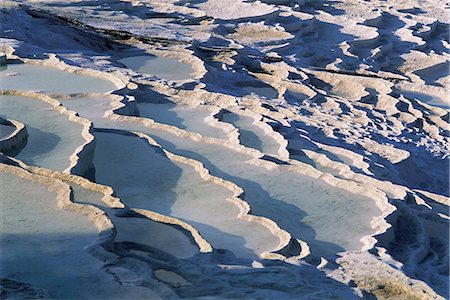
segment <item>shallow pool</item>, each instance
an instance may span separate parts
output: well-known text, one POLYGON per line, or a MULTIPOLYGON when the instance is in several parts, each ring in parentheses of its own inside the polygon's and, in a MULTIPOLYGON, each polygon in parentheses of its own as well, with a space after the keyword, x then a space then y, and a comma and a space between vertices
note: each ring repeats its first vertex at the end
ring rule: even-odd
POLYGON ((56 193, 49 191, 48 186, 31 181, 6 172, 0 168, 0 209, 1 213, 0 224, 0 239, 1 245, 0 266, 0 278, 15 281, 19 289, 21 284, 28 284, 44 298, 65 299, 87 299, 95 295, 100 299, 115 298, 124 298, 128 297, 138 299, 147 298, 152 300, 156 295, 147 289, 119 284, 111 274, 105 272, 103 262, 89 254, 85 248, 95 242, 98 237, 98 232, 93 222, 81 214, 60 209, 57 205, 56 193))
POLYGON ((28 132, 28 141, 26 146, 16 157, 28 164, 56 170, 63 171, 71 165, 70 157, 78 147, 86 142, 81 134, 83 129, 82 125, 69 120, 68 116, 62 114, 52 109, 52 106, 45 102, 37 99, 27 97, 15 96, 0 96, 0 116, 19 121, 25 124, 28 132))
POLYGON ((130 242, 153 247, 180 258, 185 258, 193 256, 199 252, 198 246, 194 245, 192 239, 184 232, 180 229, 163 223, 159 223, 139 216, 131 217, 120 216, 115 209, 108 207, 102 200, 104 194, 92 191, 78 185, 71 183, 74 193, 74 202, 85 204, 89 204, 98 207, 106 213, 114 225, 117 233, 115 238, 115 242, 130 242))
POLYGON ((280 151, 281 145, 273 138, 264 132, 264 130, 255 124, 256 120, 248 116, 239 115, 231 112, 223 114, 222 121, 229 123, 238 128, 239 132, 239 139, 241 144, 248 147, 256 149, 264 153, 269 155, 278 156, 280 151))
POLYGON ((9 136, 10 134, 14 132, 16 128, 13 126, 12 125, 0 124, 0 139, 2 139, 9 136))
POLYGON ((117 89, 111 81, 97 77, 80 75, 63 71, 53 68, 39 65, 27 64, 8 64, 6 70, 0 70, 0 89, 4 89, 25 90, 38 92, 67 94, 74 93, 106 93, 117 89))
POLYGON ((183 63, 178 60, 174 58, 161 57, 148 55, 142 56, 136 56, 124 58, 118 61, 122 63, 128 68, 140 73, 151 75, 153 75, 161 79, 172 80, 186 80, 192 78, 193 69, 190 64, 183 63))
POLYGON ((139 103, 138 105, 140 116, 152 119, 160 123, 171 125, 193 132, 196 132, 204 136, 208 136, 223 139, 227 139, 227 134, 225 130, 206 123, 205 118, 212 117, 213 112, 186 106, 164 103, 165 104, 145 103, 139 103))

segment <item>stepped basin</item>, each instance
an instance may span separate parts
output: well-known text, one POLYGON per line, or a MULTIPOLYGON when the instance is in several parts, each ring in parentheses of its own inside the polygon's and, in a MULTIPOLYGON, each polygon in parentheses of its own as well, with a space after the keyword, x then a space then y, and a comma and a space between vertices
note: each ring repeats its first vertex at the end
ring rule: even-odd
POLYGON ((376 205, 374 200, 332 186, 320 180, 281 169, 275 172, 249 163, 254 158, 250 156, 219 145, 215 145, 198 142, 155 129, 149 128, 137 123, 125 122, 116 122, 106 119, 93 120, 98 126, 143 132, 148 134, 166 149, 176 154, 192 158, 201 162, 210 170, 211 174, 233 182, 245 189, 245 200, 252 206, 252 213, 270 218, 279 224, 281 228, 289 231, 296 238, 302 239, 310 244, 313 255, 322 256, 332 256, 339 251, 348 250, 358 250, 362 248, 361 238, 374 232, 370 225, 372 219, 381 215, 381 211, 376 205), (333 210, 333 214, 329 214, 329 210, 333 210))
MULTIPOLYGON (((276 203, 262 203, 260 196, 260 191, 248 189, 247 196, 258 201, 258 205, 254 205, 254 213, 265 215, 277 221, 279 225, 300 238, 308 242, 314 255, 327 257, 342 250, 360 250, 364 244, 359 239, 374 232, 369 223, 373 218, 381 214, 380 210, 372 199, 334 187, 320 180, 291 171, 280 170, 272 171, 268 177, 266 168, 248 168, 246 178, 258 183, 268 194, 271 201, 280 201, 285 204, 281 205, 283 214, 276 214, 276 203)), ((245 189, 247 183, 239 181, 245 189)))
MULTIPOLYGON (((208 109, 188 106, 178 105, 171 103, 156 103, 138 102, 139 116, 152 119, 160 123, 174 126, 185 129, 189 131, 198 133, 204 136, 208 136, 222 139, 226 139, 231 128, 224 128, 216 127, 212 124, 206 123, 205 118, 212 118, 214 113, 208 109)), ((58 99, 64 106, 71 110, 78 112, 80 116, 92 120, 96 120, 101 119, 106 111, 110 109, 112 100, 106 97, 98 98, 79 97, 67 99, 58 99)), ((225 123, 218 124, 228 127, 229 125, 225 123)))
POLYGON ((373 200, 329 185, 319 179, 284 170, 280 167, 276 170, 271 170, 248 163, 249 157, 227 149, 223 147, 192 142, 182 138, 165 135, 161 140, 161 133, 155 133, 154 138, 165 147, 178 154, 194 158, 205 163, 206 167, 210 169, 213 174, 236 183, 245 190, 245 198, 252 207, 252 212, 257 215, 265 216, 273 220, 296 237, 309 243, 314 255, 329 256, 343 250, 357 250, 362 248, 361 238, 374 232, 370 225, 370 221, 382 213, 373 200))
POLYGON ((133 288, 119 285, 111 274, 107 274, 102 268, 103 263, 89 254, 84 248, 96 241, 98 234, 95 225, 84 216, 74 212, 65 211, 57 207, 56 193, 48 190, 48 186, 11 174, 0 166, 0 185, 1 195, 0 199, 2 215, 0 230, 2 253, 0 257, 0 276, 8 280, 12 280, 19 290, 26 284, 30 285, 39 298, 71 299, 88 299, 95 295, 100 298, 133 296, 138 298, 156 296, 150 292, 138 287, 133 288))
POLYGON ((153 75, 161 79, 172 80, 187 80, 192 78, 193 69, 190 64, 183 63, 178 60, 174 58, 163 57, 148 55, 144 55, 142 56, 138 56, 128 57, 118 60, 128 68, 136 72, 149 75, 153 75))
POLYGON ((17 120, 25 124, 29 135, 27 145, 16 157, 28 164, 56 170, 63 171, 69 167, 71 163, 69 158, 79 146, 86 142, 82 135, 83 125, 70 121, 67 116, 53 110, 51 105, 43 101, 33 98, 18 96, 4 96, 0 96, 1 117, 17 120))
POLYGON ((279 242, 278 238, 272 235, 267 228, 256 223, 252 223, 237 219, 239 212, 238 207, 226 200, 234 195, 226 188, 202 179, 192 166, 170 160, 157 148, 151 146, 145 141, 135 136, 129 136, 114 133, 96 132, 97 147, 94 161, 97 182, 112 186, 122 201, 130 207, 142 208, 178 218, 194 226, 213 247, 227 249, 242 257, 254 257, 263 252, 275 248, 279 242))
POLYGON ((74 201, 78 203, 89 204, 98 207, 106 213, 113 223, 117 232, 115 242, 131 242, 150 246, 161 250, 177 257, 182 258, 190 257, 198 253, 198 247, 194 245, 189 236, 185 233, 172 226, 150 220, 145 218, 131 217, 116 217, 114 209, 107 206, 102 200, 103 194, 87 189, 75 184, 71 184, 74 194, 74 201))
POLYGON ((206 123, 205 119, 209 117, 212 118, 213 112, 204 109, 167 103, 162 104, 148 103, 139 103, 138 105, 140 116, 152 119, 160 123, 171 125, 193 132, 197 132, 204 136, 208 136, 222 139, 226 139, 226 132, 225 130, 206 123))
POLYGON ((279 153, 280 148, 280 144, 270 136, 264 132, 264 130, 255 124, 256 120, 248 116, 239 115, 231 112, 223 114, 222 121, 234 125, 239 131, 239 139, 241 144, 248 147, 256 149, 266 154, 277 156, 279 153))
POLYGON ((73 111, 77 112, 80 116, 89 120, 96 120, 102 118, 105 112, 111 108, 111 104, 113 100, 108 98, 108 95, 97 98, 91 97, 80 97, 65 99, 65 98, 57 100, 65 107, 73 111))
POLYGON ((45 66, 29 64, 8 64, 6 70, 0 70, 0 89, 5 89, 26 90, 40 92, 60 94, 81 93, 106 93, 117 89, 111 81, 97 77, 80 75, 45 66))
POLYGON ((195 159, 204 163, 207 168, 211 170, 211 174, 233 182, 245 189, 245 199, 251 205, 253 214, 267 217, 273 220, 295 237, 306 241, 311 247, 313 255, 329 257, 340 251, 361 249, 363 245, 360 239, 375 232, 370 223, 372 219, 381 215, 381 211, 376 205, 375 200, 332 186, 321 180, 289 171, 280 167, 274 170, 269 170, 251 163, 252 157, 240 153, 221 146, 197 142, 167 133, 130 123, 113 123, 109 125, 130 130, 139 130, 150 135, 165 148, 174 153, 195 159))

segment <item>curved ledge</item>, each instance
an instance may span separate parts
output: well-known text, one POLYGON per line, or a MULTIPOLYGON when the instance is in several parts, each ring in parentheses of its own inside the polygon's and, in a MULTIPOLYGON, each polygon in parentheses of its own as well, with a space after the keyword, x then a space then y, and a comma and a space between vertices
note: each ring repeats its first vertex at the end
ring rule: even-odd
POLYGON ((5 125, 10 125, 16 128, 14 131, 5 137, 0 140, 0 152, 6 153, 6 154, 14 152, 18 152, 25 147, 28 137, 28 133, 25 125, 19 121, 7 119, 0 118, 0 124, 5 125))
POLYGON ((236 184, 218 177, 211 175, 209 171, 201 162, 188 158, 174 154, 161 147, 158 143, 146 134, 138 132, 131 132, 145 140, 150 144, 159 148, 164 152, 169 159, 189 165, 193 167, 200 174, 201 178, 214 184, 222 186, 234 193, 233 197, 228 199, 231 202, 238 207, 240 212, 237 218, 252 222, 257 223, 262 225, 269 229, 272 234, 278 237, 280 241, 278 246, 274 249, 270 251, 266 251, 261 254, 261 257, 267 259, 284 259, 288 256, 290 256, 289 253, 292 248, 300 248, 300 246, 294 238, 286 231, 282 229, 273 221, 264 217, 252 215, 250 206, 244 199, 244 190, 236 184), (285 256, 278 253, 285 253, 285 256))
POLYGON ((23 63, 51 67, 63 71, 76 74, 89 76, 96 77, 110 81, 119 89, 124 88, 129 81, 127 77, 122 75, 120 72, 114 72, 114 74, 82 67, 73 66, 66 63, 57 57, 54 53, 49 54, 49 58, 44 60, 40 59, 36 59, 22 58, 15 55, 11 55, 11 58, 17 59, 23 62, 23 63))
MULTIPOLYGON (((116 109, 125 106, 119 99, 113 105, 111 110, 105 113, 105 116, 116 121, 138 123, 148 127, 163 130, 179 136, 189 138, 195 141, 213 144, 219 144, 244 154, 250 155, 254 157, 250 162, 269 169, 276 168, 288 168, 301 174, 319 179, 319 178, 332 186, 337 187, 352 193, 357 193, 372 199, 381 211, 380 215, 371 221, 371 227, 375 230, 372 234, 362 237, 360 241, 364 244, 361 250, 368 250, 373 249, 377 242, 376 236, 380 235, 386 232, 391 226, 385 219, 397 209, 389 203, 388 196, 384 190, 387 189, 391 194, 401 198, 406 197, 406 190, 404 187, 392 185, 387 182, 378 182, 377 186, 373 188, 366 185, 362 186, 357 182, 351 179, 342 179, 330 174, 318 170, 309 165, 296 162, 289 161, 290 165, 281 165, 260 159, 264 156, 260 151, 240 145, 235 145, 229 142, 214 138, 204 137, 199 134, 186 131, 173 126, 159 123, 151 119, 128 116, 124 116, 115 114, 116 109)), ((360 174, 359 179, 368 177, 360 174)), ((284 246, 289 249, 289 242, 284 246)), ((302 258, 311 254, 309 252, 308 255, 303 255, 302 258)), ((373 180, 367 183, 373 183, 373 180)))
POLYGON ((221 108, 217 108, 216 112, 209 117, 209 118, 205 119, 205 122, 209 124, 214 124, 215 127, 222 128, 224 131, 226 127, 227 129, 227 133, 230 141, 239 144, 239 130, 231 124, 221 121, 223 116, 226 112, 225 110, 221 108))
POLYGON ((274 140, 279 146, 278 155, 279 159, 285 160, 289 160, 289 152, 287 151, 288 141, 280 134, 274 130, 271 126, 261 120, 265 117, 248 109, 239 109, 228 107, 227 110, 237 115, 243 115, 252 118, 254 121, 252 125, 256 126, 263 130, 265 134, 274 140))
MULTIPOLYGON (((83 214, 89 218, 96 226, 99 232, 99 236, 97 242, 93 245, 89 246, 93 251, 91 252, 99 254, 104 251, 99 251, 98 247, 102 247, 106 250, 111 250, 113 247, 113 243, 116 232, 113 224, 104 211, 90 205, 75 203, 73 201, 73 194, 72 189, 69 184, 63 182, 62 180, 55 178, 33 173, 32 169, 28 170, 21 167, 26 165, 22 162, 15 159, 6 158, 2 156, 2 162, 9 162, 14 165, 9 165, 4 163, 0 163, 0 169, 15 175, 21 178, 29 180, 48 186, 48 190, 55 192, 57 195, 57 203, 58 207, 64 210, 83 214)), ((106 258, 103 254, 100 259, 105 260, 106 258)))
POLYGON ((195 133, 181 129, 175 126, 159 123, 149 118, 145 118, 116 114, 121 110, 127 107, 130 97, 122 97, 118 96, 111 104, 111 109, 105 112, 104 117, 120 122, 128 122, 140 124, 146 127, 158 129, 168 132, 181 137, 185 137, 196 141, 211 144, 221 145, 256 158, 264 156, 264 154, 257 150, 233 143, 226 140, 210 137, 205 137, 198 133, 195 133))
POLYGON ((376 187, 374 188, 367 185, 362 186, 355 181, 339 178, 331 174, 320 171, 307 164, 296 162, 296 164, 284 165, 279 165, 275 163, 259 159, 248 162, 256 165, 264 167, 269 170, 275 168, 280 168, 297 172, 297 173, 321 180, 332 186, 348 191, 348 192, 365 196, 373 200, 377 206, 381 211, 381 215, 375 218, 371 222, 371 226, 375 231, 375 232, 360 239, 363 244, 362 252, 373 248, 377 242, 376 236, 385 232, 392 226, 385 219, 396 210, 395 206, 389 203, 389 200, 385 192, 376 187))
POLYGON ((92 136, 93 126, 92 122, 84 118, 79 117, 76 112, 66 109, 68 108, 63 107, 61 103, 55 99, 43 94, 28 91, 6 90, 0 90, 0 95, 22 96, 43 101, 52 106, 52 109, 59 113, 67 116, 70 121, 77 123, 83 126, 83 129, 81 133, 86 142, 78 147, 77 147, 75 151, 70 157, 70 166, 63 172, 82 175, 88 170, 90 165, 91 165, 95 147, 95 142, 93 134, 92 136))
MULTIPOLYGON (((124 208, 129 209, 121 202, 120 198, 114 196, 114 191, 110 186, 94 183, 83 177, 72 174, 63 173, 39 167, 30 166, 17 159, 8 157, 6 159, 31 173, 63 181, 69 183, 73 183, 89 190, 103 194, 102 201, 111 208, 124 208)), ((143 209, 129 208, 130 210, 142 215, 149 219, 160 223, 177 226, 188 232, 199 248, 200 251, 205 253, 214 251, 212 247, 200 234, 193 226, 176 218, 164 215, 148 210, 143 209)), ((115 236, 101 244, 107 249, 112 249, 115 236)), ((123 133, 123 130, 118 132, 123 133)))
POLYGON ((191 225, 179 219, 165 215, 160 214, 156 212, 144 209, 131 208, 130 210, 144 216, 149 219, 160 223, 177 226, 182 228, 183 230, 188 232, 199 248, 200 252, 204 253, 208 253, 213 251, 213 247, 201 234, 198 230, 191 225))
MULTIPOLYGON (((224 146, 238 152, 252 156, 254 158, 247 162, 270 169, 279 168, 286 168, 307 176, 322 180, 330 185, 347 191, 353 193, 358 193, 374 200, 376 205, 380 208, 381 212, 380 216, 371 221, 371 225, 375 232, 360 239, 363 244, 362 250, 368 250, 373 248, 377 242, 375 236, 380 235, 388 230, 392 226, 384 219, 397 209, 389 203, 387 194, 378 188, 372 188, 368 186, 361 186, 357 183, 351 180, 337 178, 336 176, 318 170, 309 165, 296 162, 295 165, 290 162, 286 165, 282 165, 261 159, 263 155, 260 151, 243 146, 234 144, 225 140, 207 137, 194 133, 180 129, 174 126, 158 123, 152 119, 129 116, 117 115, 115 111, 126 106, 119 97, 112 105, 112 109, 106 112, 104 116, 116 121, 137 123, 147 127, 161 130, 199 142, 224 146)), ((284 246, 274 251, 279 251, 284 248, 289 248, 289 243, 290 239, 283 238, 284 246)))
MULTIPOLYGON (((262 253, 261 257, 267 259, 278 259, 283 260, 290 255, 291 252, 302 252, 305 256, 310 253, 305 251, 305 247, 301 249, 296 239, 295 241, 288 232, 282 229, 273 221, 264 217, 256 216, 250 214, 251 209, 249 204, 243 199, 244 193, 242 188, 233 183, 214 176, 210 175, 209 170, 205 168, 203 164, 192 159, 173 154, 160 146, 157 142, 147 135, 140 132, 119 130, 115 129, 103 129, 97 128, 96 131, 115 133, 126 135, 134 135, 144 140, 151 145, 160 149, 166 155, 168 159, 192 166, 202 179, 211 183, 225 187, 235 195, 227 200, 231 202, 238 207, 240 212, 237 217, 246 221, 260 224, 269 229, 271 233, 279 238, 280 242, 276 249, 262 253), (284 255, 279 253, 286 253, 284 255)), ((202 236, 200 232, 190 225, 176 218, 167 216, 148 210, 130 208, 134 211, 156 221, 179 226, 190 232, 200 248, 202 252, 211 252, 213 248, 202 236)))

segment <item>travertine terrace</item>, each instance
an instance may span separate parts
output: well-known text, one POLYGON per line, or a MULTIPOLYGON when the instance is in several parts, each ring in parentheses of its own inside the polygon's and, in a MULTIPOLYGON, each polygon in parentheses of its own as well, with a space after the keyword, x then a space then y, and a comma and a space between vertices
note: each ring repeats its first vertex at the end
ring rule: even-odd
POLYGON ((450 5, 447 1, 279 0, 101 0, 96 1, 4 0, 0 5, 0 299, 181 299, 449 299, 449 113, 450 109, 449 42, 450 5))

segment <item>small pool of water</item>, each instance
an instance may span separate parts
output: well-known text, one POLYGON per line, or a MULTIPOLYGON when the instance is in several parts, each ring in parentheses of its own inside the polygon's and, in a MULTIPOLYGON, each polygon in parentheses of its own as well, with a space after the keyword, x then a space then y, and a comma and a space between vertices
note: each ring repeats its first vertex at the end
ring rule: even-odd
POLYGON ((277 156, 279 155, 280 145, 277 141, 270 136, 265 133, 263 129, 259 127, 254 124, 255 120, 253 118, 236 114, 231 112, 223 114, 222 121, 229 123, 238 128, 239 132, 239 139, 241 144, 248 147, 256 149, 266 154, 277 156))
POLYGON ((16 128, 13 126, 4 124, 0 124, 0 139, 6 138, 8 136, 15 131, 16 128))
POLYGON ((213 114, 212 112, 206 110, 202 110, 191 107, 165 103, 166 104, 143 103, 139 103, 138 105, 140 116, 152 119, 160 123, 176 126, 176 127, 190 131, 199 133, 204 136, 209 136, 223 139, 227 138, 226 132, 220 128, 212 126, 206 123, 205 124, 205 119, 213 114))
POLYGON ((115 242, 132 242, 153 247, 180 258, 185 258, 193 256, 199 252, 198 248, 182 230, 172 226, 163 223, 159 223, 145 218, 135 217, 122 217, 116 215, 116 210, 105 205, 102 200, 103 194, 89 190, 76 184, 70 183, 74 192, 74 202, 93 205, 103 210, 108 216, 114 225, 116 229, 117 234, 115 238, 115 242))
POLYGON ((76 97, 78 98, 62 99, 57 99, 62 105, 70 110, 77 112, 80 116, 89 120, 96 120, 102 118, 106 111, 110 110, 111 108, 112 99, 108 99, 108 97, 89 98, 87 97, 76 97))
POLYGON ((73 93, 106 93, 117 89, 111 81, 97 77, 80 75, 63 71, 53 68, 39 65, 25 64, 8 64, 6 70, 0 70, 0 89, 26 90, 39 92, 68 94, 73 93))
POLYGON ((246 86, 241 88, 250 95, 253 94, 265 98, 269 100, 278 98, 278 92, 274 89, 271 87, 267 85, 268 86, 246 86))
POLYGON ((193 69, 190 64, 183 63, 174 58, 161 57, 148 55, 142 56, 136 56, 124 58, 119 60, 119 62, 123 63, 126 67, 143 74, 153 75, 161 79, 172 80, 186 80, 192 78, 193 69))
POLYGON ((29 135, 26 147, 19 153, 16 157, 28 164, 56 170, 63 171, 70 166, 71 162, 69 157, 73 154, 78 146, 82 145, 85 141, 81 134, 83 128, 81 124, 70 121, 68 117, 52 109, 52 106, 40 100, 32 98, 17 96, 0 96, 0 116, 19 121, 25 124, 29 135))

